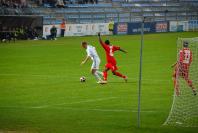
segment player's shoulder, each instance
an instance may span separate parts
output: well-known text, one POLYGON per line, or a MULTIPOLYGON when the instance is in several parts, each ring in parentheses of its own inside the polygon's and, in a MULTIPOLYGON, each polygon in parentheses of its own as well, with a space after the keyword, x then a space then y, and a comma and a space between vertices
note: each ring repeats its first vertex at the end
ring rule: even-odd
POLYGON ((106 48, 108 48, 112 45, 107 45, 105 42, 103 46, 106 48))
POLYGON ((192 50, 189 48, 183 48, 182 51, 187 51, 185 50, 190 51, 192 50))
POLYGON ((89 44, 90 45, 87 45, 88 50, 89 49, 93 48, 93 46, 89 44))
POLYGON ((88 45, 87 48, 89 50, 95 50, 95 47, 91 45, 88 45))
POLYGON ((121 47, 119 46, 113 45, 113 48, 119 49, 121 47))
POLYGON ((180 50, 179 49, 179 53, 183 53, 185 49, 184 48, 180 50))

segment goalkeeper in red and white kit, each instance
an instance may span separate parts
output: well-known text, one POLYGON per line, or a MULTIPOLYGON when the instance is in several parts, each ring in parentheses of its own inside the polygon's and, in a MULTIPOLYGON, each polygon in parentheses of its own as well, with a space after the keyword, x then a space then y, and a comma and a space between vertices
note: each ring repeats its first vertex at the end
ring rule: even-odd
POLYGON ((181 77, 186 81, 188 85, 192 90, 194 95, 196 95, 197 94, 194 85, 193 87, 193 83, 192 81, 189 77, 189 69, 191 64, 193 60, 192 56, 193 54, 189 47, 187 46, 189 45, 188 42, 183 42, 183 50, 182 48, 179 52, 179 60, 173 65, 171 66, 174 67, 174 72, 173 77, 174 83, 174 87, 176 90, 176 95, 178 96, 180 94, 179 83, 178 78, 181 77))

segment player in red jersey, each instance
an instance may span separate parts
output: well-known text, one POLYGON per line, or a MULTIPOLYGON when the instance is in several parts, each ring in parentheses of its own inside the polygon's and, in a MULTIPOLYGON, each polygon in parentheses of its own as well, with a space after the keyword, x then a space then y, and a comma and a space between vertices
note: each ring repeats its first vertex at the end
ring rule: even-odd
POLYGON ((121 47, 110 45, 110 41, 108 40, 107 39, 104 43, 101 38, 100 33, 98 33, 99 41, 101 45, 104 49, 106 53, 106 57, 107 63, 105 66, 105 70, 103 72, 103 76, 105 81, 107 81, 107 74, 108 76, 107 72, 110 70, 112 71, 113 75, 115 75, 122 78, 127 82, 127 76, 124 75, 116 71, 118 70, 118 69, 116 61, 114 57, 114 52, 116 51, 120 51, 126 53, 128 53, 120 48, 121 47))
POLYGON ((193 94, 195 95, 197 94, 194 86, 193 85, 192 80, 190 80, 189 75, 189 69, 193 59, 192 58, 192 52, 188 46, 188 42, 183 42, 183 50, 182 48, 179 52, 179 60, 173 65, 171 66, 174 67, 174 72, 173 77, 174 83, 174 87, 176 90, 176 95, 178 96, 180 94, 178 78, 181 77, 187 82, 188 86, 192 88, 193 94))

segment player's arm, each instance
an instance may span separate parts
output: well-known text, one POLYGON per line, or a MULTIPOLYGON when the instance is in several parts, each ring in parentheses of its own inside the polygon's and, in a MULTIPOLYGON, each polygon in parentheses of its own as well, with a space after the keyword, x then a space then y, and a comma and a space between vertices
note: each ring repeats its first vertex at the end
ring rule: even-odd
POLYGON ((103 42, 101 38, 100 31, 98 34, 98 38, 101 45, 103 44, 103 42))
POLYGON ((185 58, 184 59, 184 54, 183 50, 180 50, 179 55, 179 62, 182 63, 185 58))
POLYGON ((104 43, 101 38, 100 31, 98 34, 98 38, 101 45, 105 50, 106 48, 106 47, 104 43))
POLYGON ((124 53, 126 53, 128 52, 118 46, 113 46, 113 50, 116 51, 120 51, 124 53))
POLYGON ((171 69, 172 68, 176 66, 177 62, 175 62, 175 63, 171 65, 171 69))
POLYGON ((81 65, 85 64, 91 57, 90 56, 86 56, 86 57, 81 63, 81 65))
POLYGON ((120 48, 119 51, 124 52, 122 53, 126 53, 128 52, 120 48))
POLYGON ((180 50, 179 55, 179 61, 176 62, 172 65, 171 66, 172 68, 176 66, 177 64, 180 65, 182 63, 183 59, 183 52, 184 51, 180 50))

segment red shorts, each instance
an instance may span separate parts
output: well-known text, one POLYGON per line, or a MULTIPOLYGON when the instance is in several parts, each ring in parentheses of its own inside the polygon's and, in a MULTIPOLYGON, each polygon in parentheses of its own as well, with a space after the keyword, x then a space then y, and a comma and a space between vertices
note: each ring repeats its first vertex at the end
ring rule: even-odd
POLYGON ((117 68, 116 64, 108 63, 105 65, 105 68, 112 70, 110 71, 115 71, 119 69, 117 68))
POLYGON ((174 71, 173 77, 176 78, 176 74, 177 75, 185 79, 187 79, 189 76, 189 66, 185 65, 180 66, 182 67, 177 67, 177 64, 174 71))

